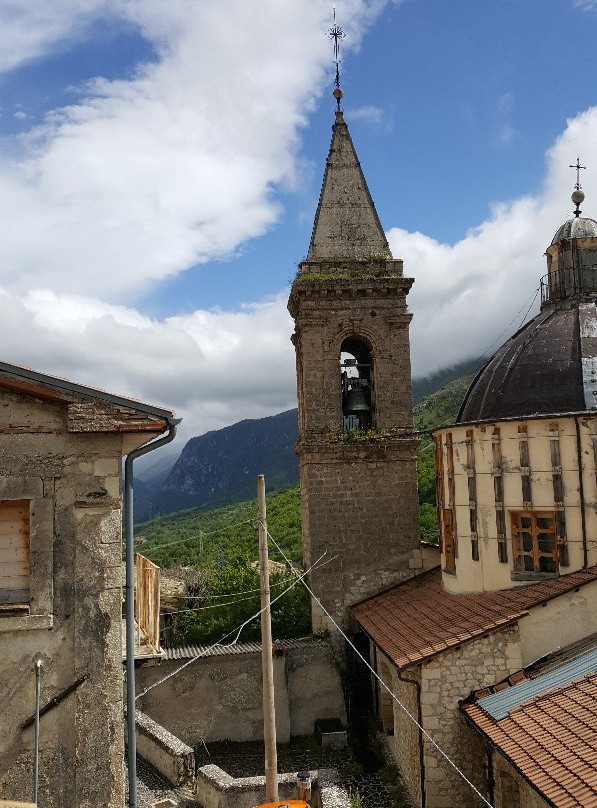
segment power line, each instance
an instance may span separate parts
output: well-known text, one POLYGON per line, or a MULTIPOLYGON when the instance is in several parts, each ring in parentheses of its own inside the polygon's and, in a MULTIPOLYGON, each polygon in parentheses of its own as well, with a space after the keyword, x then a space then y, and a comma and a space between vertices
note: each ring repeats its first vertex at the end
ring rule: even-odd
POLYGON ((229 525, 210 531, 200 531, 201 536, 192 536, 185 538, 155 545, 144 549, 144 553, 152 552, 160 549, 178 544, 194 541, 198 538, 201 538, 216 535, 234 527, 241 525, 254 523, 257 519, 253 518, 227 524, 229 525))
MULTIPOLYGON (((372 667, 369 662, 360 652, 340 627, 310 588, 304 579, 306 573, 296 579, 301 581, 311 596, 330 620, 347 643, 364 663, 378 681, 407 716, 416 726, 438 752, 449 764, 488 808, 494 808, 464 773, 423 727, 398 698, 372 667)), ((295 575, 299 575, 298 571, 293 566, 280 547, 268 531, 268 536, 278 551, 286 561, 295 575)))
MULTIPOLYGON (((252 621, 260 616, 264 609, 260 610, 244 621, 241 625, 224 635, 221 639, 217 641, 197 655, 188 660, 178 668, 147 687, 140 693, 136 695, 135 701, 177 674, 201 657, 205 656, 218 646, 229 647, 237 643, 243 629, 252 621), (223 641, 233 635, 235 635, 233 641, 222 646, 223 641)), ((310 571, 324 565, 319 563, 325 557, 325 552, 311 567, 301 574, 293 567, 291 567, 293 574, 298 577, 284 591, 271 600, 270 607, 301 581, 310 571)), ((332 558, 323 563, 328 563, 334 559, 332 558)))

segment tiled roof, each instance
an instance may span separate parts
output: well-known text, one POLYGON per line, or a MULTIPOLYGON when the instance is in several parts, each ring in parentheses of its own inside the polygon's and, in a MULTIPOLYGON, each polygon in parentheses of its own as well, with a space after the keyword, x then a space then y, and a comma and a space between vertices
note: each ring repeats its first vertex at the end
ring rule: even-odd
POLYGON ((399 669, 403 669, 497 628, 514 622, 534 607, 597 579, 597 566, 561 577, 515 589, 473 594, 450 594, 441 587, 441 571, 437 569, 416 577, 355 606, 351 613, 362 628, 399 669))
MULTIPOLYGON (((463 704, 461 708, 474 724, 489 740, 518 770, 536 790, 557 808, 592 808, 597 805, 597 672, 592 672, 572 682, 540 693, 524 703, 512 707, 505 717, 496 719, 483 709, 484 699, 476 703, 463 704)), ((549 688, 554 682, 546 676, 545 687, 549 688)))

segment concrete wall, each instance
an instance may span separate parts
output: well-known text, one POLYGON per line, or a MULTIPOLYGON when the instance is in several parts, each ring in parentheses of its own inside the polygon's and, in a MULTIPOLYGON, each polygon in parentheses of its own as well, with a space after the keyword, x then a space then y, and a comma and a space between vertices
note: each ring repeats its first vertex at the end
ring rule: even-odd
MULTIPOLYGON (((121 600, 121 521, 120 476, 123 435, 101 423, 89 424, 91 431, 72 431, 87 428, 73 423, 70 405, 27 396, 0 392, 0 499, 29 499, 31 516, 30 545, 31 601, 23 612, 0 611, 0 701, 3 705, 0 726, 0 792, 6 799, 29 800, 32 792, 33 730, 20 727, 34 712, 35 677, 34 661, 41 658, 41 707, 73 685, 77 687, 40 721, 39 803, 46 808, 120 808, 123 804, 123 751, 121 600)), ((95 408, 82 408, 92 417, 95 408)))
POLYGON ((564 496, 564 510, 569 565, 560 565, 560 573, 565 574, 581 568, 584 562, 580 483, 581 477, 585 503, 584 512, 588 542, 588 565, 597 564, 597 546, 592 539, 597 533, 597 482, 594 437, 597 433, 597 417, 589 415, 579 419, 581 450, 581 466, 580 477, 575 419, 571 417, 503 421, 490 424, 454 426, 436 433, 442 439, 444 476, 443 481, 444 501, 449 503, 448 467, 445 443, 447 434, 452 433, 454 463, 455 517, 458 548, 455 575, 444 574, 444 586, 450 592, 466 592, 503 589, 521 584, 512 578, 513 562, 511 511, 529 510, 523 503, 519 426, 527 428, 532 510, 556 511, 550 443, 554 433, 550 426, 557 426, 564 496), (506 535, 507 560, 504 564, 498 558, 496 511, 494 485, 495 473, 492 445, 493 428, 499 429, 506 535), (472 559, 469 499, 469 477, 472 472, 476 483, 477 523, 479 560, 472 559), (471 430, 474 459, 474 472, 470 471, 467 456, 467 430, 471 430))
MULTIPOLYGON (((236 653, 232 648, 230 652, 201 657, 174 676, 139 699, 139 708, 191 747, 202 741, 228 740, 242 741, 263 739, 261 679, 261 655, 259 651, 236 653)), ((277 733, 279 742, 284 743, 292 736, 312 734, 315 720, 322 718, 337 718, 347 724, 341 682, 334 661, 331 647, 324 640, 310 640, 303 642, 291 642, 284 656, 274 658, 277 733)), ((176 659, 137 668, 137 688, 139 692, 178 668, 185 660, 176 659)))
POLYGON ((143 713, 137 710, 135 715, 136 727, 137 754, 150 764, 159 772, 174 786, 195 782, 195 763, 194 750, 182 742, 143 713))

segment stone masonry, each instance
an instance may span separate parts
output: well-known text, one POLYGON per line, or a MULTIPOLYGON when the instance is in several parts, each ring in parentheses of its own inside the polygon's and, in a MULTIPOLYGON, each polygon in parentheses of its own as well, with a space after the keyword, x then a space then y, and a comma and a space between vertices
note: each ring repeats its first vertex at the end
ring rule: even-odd
POLYGON ((33 728, 27 725, 35 710, 35 660, 41 660, 41 707, 51 705, 40 721, 39 803, 46 808, 123 808, 122 628, 121 457, 165 429, 166 421, 129 409, 136 419, 128 433, 126 408, 102 404, 94 410, 92 399, 1 375, 0 387, 14 386, 20 393, 0 388, 0 500, 29 501, 29 602, 0 607, 0 697, 3 707, 0 728, 0 795, 25 802, 32 797, 33 728), (80 419, 81 410, 95 417, 80 419))
MULTIPOLYGON (((308 257, 301 264, 290 295, 289 310, 295 321, 293 340, 296 350, 299 427, 298 449, 302 504, 303 555, 308 567, 323 557, 322 567, 311 572, 310 581, 318 597, 335 618, 344 623, 347 607, 411 575, 420 567, 415 442, 413 435, 412 400, 408 327, 411 318, 405 300, 413 281, 403 276, 401 261, 393 260, 342 115, 338 111, 308 257), (341 397, 340 358, 343 342, 353 339, 366 346, 372 359, 372 428, 365 431, 343 432, 341 397)), ((312 613, 314 631, 331 628, 327 620, 315 606, 312 613)))

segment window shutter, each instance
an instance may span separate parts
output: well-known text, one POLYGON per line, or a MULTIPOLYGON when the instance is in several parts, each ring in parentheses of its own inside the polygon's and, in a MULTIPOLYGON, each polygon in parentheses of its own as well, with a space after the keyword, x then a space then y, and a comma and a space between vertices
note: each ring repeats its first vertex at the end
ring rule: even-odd
POLYGON ((28 500, 6 500, 0 502, 0 604, 21 604, 29 602, 29 518, 30 504, 28 500))

